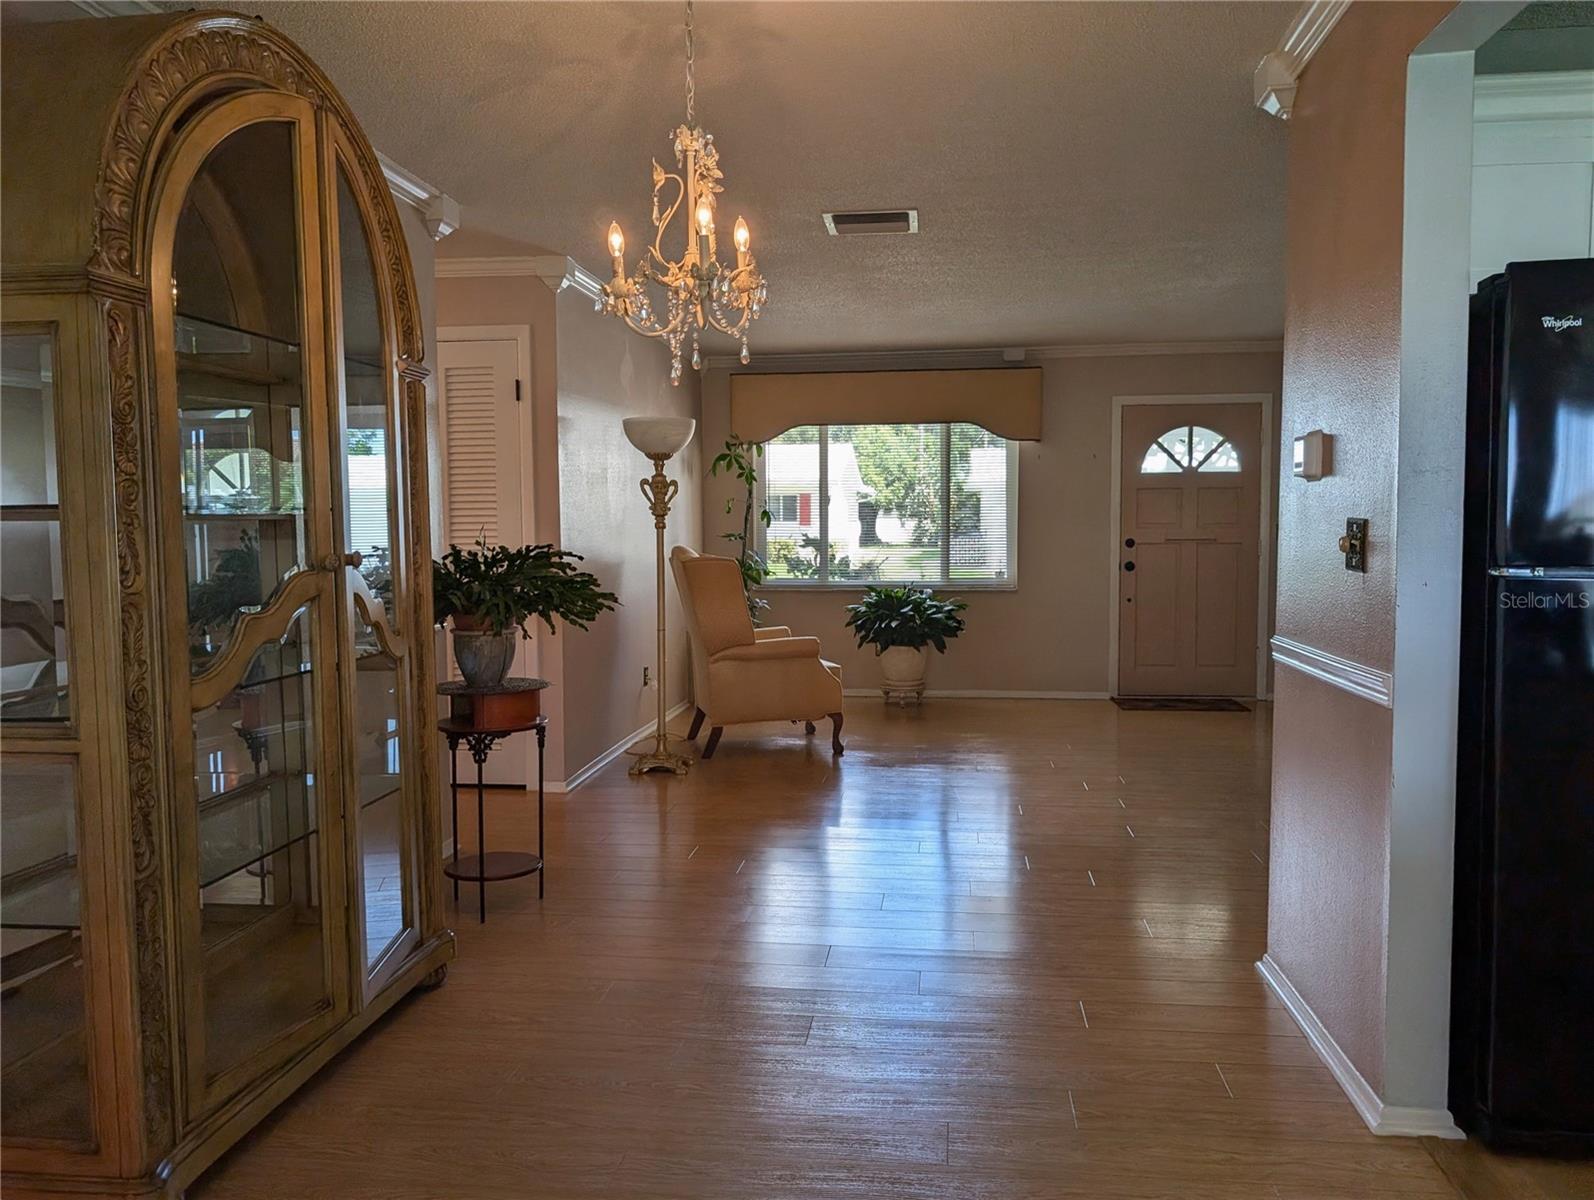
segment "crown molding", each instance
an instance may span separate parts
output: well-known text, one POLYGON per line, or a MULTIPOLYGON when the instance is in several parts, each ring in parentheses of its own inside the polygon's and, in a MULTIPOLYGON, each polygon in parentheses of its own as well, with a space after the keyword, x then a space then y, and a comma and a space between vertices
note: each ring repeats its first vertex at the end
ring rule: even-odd
POLYGON ((439 258, 436 262, 436 275, 441 278, 528 277, 539 278, 556 293, 568 287, 595 301, 602 298, 603 282, 570 257, 557 255, 516 257, 475 257, 439 258))
POLYGON ((541 264, 561 260, 543 257, 440 257, 436 260, 435 273, 440 278, 519 277, 540 277, 545 273, 541 264))
POLYGON ((1474 121, 1482 123, 1545 120, 1573 120, 1588 121, 1594 117, 1594 70, 1535 72, 1476 76, 1474 83, 1474 121))
POLYGON ((1027 352, 1028 357, 1043 359, 1056 358, 1129 357, 1257 353, 1282 353, 1282 339, 1247 340, 1129 343, 1069 344, 1031 348, 1027 352))
POLYGON ((455 200, 435 186, 421 179, 378 151, 377 156, 391 192, 396 200, 407 204, 419 211, 434 241, 441 240, 459 228, 461 221, 461 208, 455 200))
POLYGON ((1253 73, 1254 103, 1263 111, 1288 121, 1293 107, 1298 80, 1311 59, 1350 5, 1350 0, 1311 0, 1301 7, 1286 30, 1277 48, 1264 56, 1253 73))
MULTIPOLYGON (((1251 340, 1129 343, 1064 344, 1027 347, 1016 353, 1013 348, 945 348, 769 354, 756 355, 751 370, 788 371, 818 368, 855 370, 1013 366, 1047 360, 1082 358, 1267 353, 1282 353, 1282 340, 1251 340)), ((741 369, 739 358, 733 355, 708 355, 705 360, 707 369, 741 369)))

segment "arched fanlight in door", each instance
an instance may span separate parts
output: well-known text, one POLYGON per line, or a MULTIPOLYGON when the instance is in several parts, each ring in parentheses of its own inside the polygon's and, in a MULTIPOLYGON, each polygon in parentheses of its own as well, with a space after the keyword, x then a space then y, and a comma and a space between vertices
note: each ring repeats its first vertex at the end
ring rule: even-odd
POLYGON ((1231 473, 1240 471, 1241 466, 1237 449, 1226 437, 1208 428, 1195 425, 1185 425, 1168 430, 1154 440, 1145 453, 1140 468, 1141 474, 1168 474, 1193 470, 1202 473, 1231 473))

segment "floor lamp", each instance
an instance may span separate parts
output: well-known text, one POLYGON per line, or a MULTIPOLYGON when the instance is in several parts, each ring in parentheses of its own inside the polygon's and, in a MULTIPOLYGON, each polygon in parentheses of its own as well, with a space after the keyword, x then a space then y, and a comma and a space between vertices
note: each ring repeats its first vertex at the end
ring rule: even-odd
POLYGON ((664 463, 689 444, 695 432, 696 420, 689 418, 667 417, 631 417, 623 420, 624 433, 632 445, 652 461, 654 469, 652 476, 641 481, 641 489, 653 515, 656 535, 657 607, 657 654, 655 681, 657 692, 657 719, 653 749, 640 754, 628 769, 631 775, 640 775, 650 771, 665 770, 684 776, 693 761, 691 757, 670 751, 667 735, 667 677, 665 543, 666 518, 678 487, 678 482, 666 479, 664 463))

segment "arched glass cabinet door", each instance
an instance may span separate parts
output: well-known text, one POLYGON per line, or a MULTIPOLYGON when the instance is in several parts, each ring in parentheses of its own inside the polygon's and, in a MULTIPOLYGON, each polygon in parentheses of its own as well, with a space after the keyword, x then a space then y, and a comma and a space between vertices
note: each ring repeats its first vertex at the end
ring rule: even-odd
POLYGON ((410 697, 410 631, 401 627, 399 598, 408 594, 408 564, 404 554, 399 392, 386 294, 374 263, 367 220, 340 153, 333 153, 335 235, 338 307, 337 400, 334 411, 341 483, 338 512, 346 565, 343 569, 346 659, 354 668, 344 673, 351 745, 348 755, 355 799, 349 849, 357 866, 353 887, 358 963, 369 995, 401 961, 417 930, 413 796, 409 792, 416 733, 407 715, 415 710, 410 697))
POLYGON ((337 595, 341 569, 332 522, 315 111, 299 98, 253 92, 217 103, 194 120, 171 153, 155 215, 152 269, 167 598, 178 904, 183 959, 183 1044, 191 1115, 207 1109, 323 1033, 348 1005, 343 905, 337 595))

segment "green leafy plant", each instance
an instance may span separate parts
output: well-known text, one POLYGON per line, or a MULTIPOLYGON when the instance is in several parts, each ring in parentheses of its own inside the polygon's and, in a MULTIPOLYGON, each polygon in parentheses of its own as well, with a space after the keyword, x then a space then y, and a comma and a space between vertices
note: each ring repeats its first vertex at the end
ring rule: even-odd
POLYGON ((598 577, 577 567, 583 556, 547 545, 518 547, 491 546, 481 538, 469 549, 452 544, 442 559, 433 562, 433 619, 439 626, 452 617, 455 629, 470 628, 499 634, 513 627, 529 638, 525 622, 534 616, 555 632, 554 616, 583 631, 604 611, 612 611, 619 603, 614 593, 602 590, 598 577))
POLYGON ((263 597, 258 535, 246 529, 240 534, 239 545, 219 552, 207 578, 190 586, 188 596, 189 626, 197 634, 212 633, 229 627, 241 610, 263 604, 263 597))
MULTIPOLYGON (((718 476, 722 469, 744 484, 741 530, 723 534, 722 538, 737 545, 736 558, 741 572, 744 594, 750 615, 756 623, 763 610, 767 609, 768 602, 754 594, 755 589, 762 585, 770 574, 767 563, 753 548, 753 523, 755 519, 755 491, 757 480, 757 460, 763 456, 763 444, 726 440, 724 450, 713 459, 708 474, 718 476)), ((768 509, 758 508, 756 518, 766 529, 772 520, 768 509)), ((730 515, 735 511, 736 497, 726 499, 725 514, 730 515)))
POLYGON ((845 606, 849 615, 846 626, 854 631, 859 647, 874 645, 877 654, 888 648, 900 646, 917 649, 930 644, 944 654, 947 640, 957 637, 966 627, 960 614, 967 608, 962 600, 940 598, 927 588, 870 586, 859 603, 845 606))

